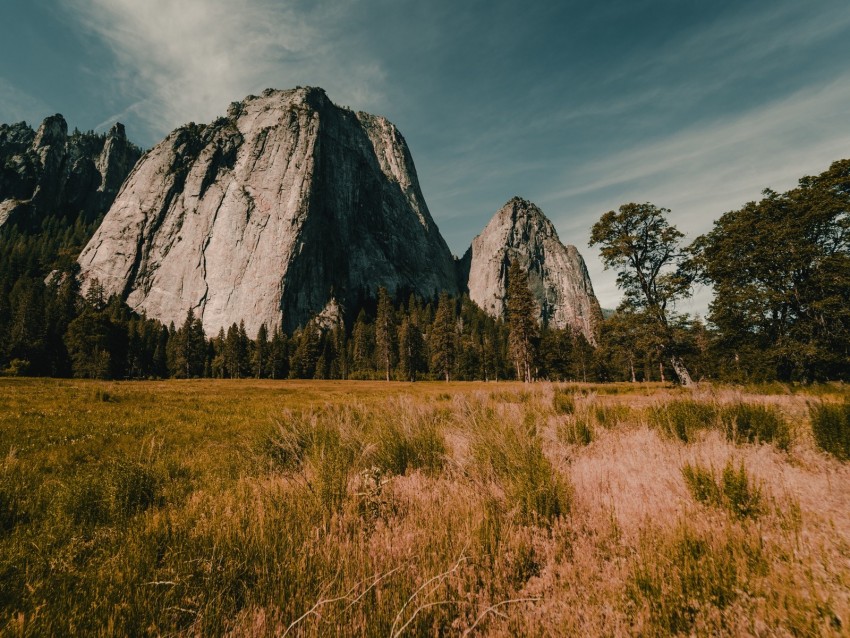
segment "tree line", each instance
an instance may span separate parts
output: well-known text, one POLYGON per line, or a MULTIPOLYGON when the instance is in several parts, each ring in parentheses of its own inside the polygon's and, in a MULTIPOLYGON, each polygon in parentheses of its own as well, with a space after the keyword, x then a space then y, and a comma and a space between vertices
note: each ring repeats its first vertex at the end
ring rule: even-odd
POLYGON ((107 298, 95 281, 81 297, 76 277, 76 257, 101 220, 89 222, 48 215, 38 228, 7 226, 0 231, 0 369, 7 374, 109 378, 267 378, 503 380, 651 381, 706 379, 737 381, 789 381, 850 380, 850 160, 842 160, 817 177, 804 177, 797 188, 782 194, 765 190, 763 199, 721 216, 710 232, 684 247, 681 233, 668 222, 669 210, 650 204, 626 204, 603 215, 592 229, 590 246, 598 246, 605 266, 615 269, 624 300, 618 309, 598 326, 595 348, 579 332, 539 325, 526 275, 515 261, 509 268, 505 318, 491 318, 465 296, 397 299, 380 289, 375 305, 344 321, 318 317, 290 335, 264 325, 252 339, 240 323, 208 336, 192 310, 179 327, 136 314, 117 297, 107 298), (697 283, 709 284, 715 292, 705 321, 676 312, 676 302, 689 296, 697 283))

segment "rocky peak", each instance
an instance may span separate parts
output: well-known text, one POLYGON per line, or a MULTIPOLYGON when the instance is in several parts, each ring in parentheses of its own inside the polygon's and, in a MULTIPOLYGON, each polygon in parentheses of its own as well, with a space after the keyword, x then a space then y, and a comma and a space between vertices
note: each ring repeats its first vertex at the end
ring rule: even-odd
POLYGON ((10 156, 25 152, 32 147, 35 134, 31 127, 24 121, 14 124, 0 124, 0 156, 10 156))
POLYGON ((6 167, 0 174, 0 226, 11 219, 25 223, 37 223, 44 215, 60 215, 73 219, 81 215, 88 220, 98 217, 107 210, 124 180, 142 152, 127 140, 123 125, 116 123, 106 135, 75 132, 69 136, 67 123, 62 115, 57 114, 46 118, 35 132, 26 124, 0 125, 0 166, 6 167))
POLYGON ((592 343, 596 342, 595 332, 602 316, 583 260, 575 246, 565 246, 560 240, 553 224, 536 205, 519 197, 514 197, 496 213, 479 236, 474 239, 462 262, 463 271, 471 299, 493 316, 504 315, 508 267, 513 260, 519 260, 521 266, 528 272, 530 286, 537 302, 541 322, 559 328, 569 327, 582 333, 592 343))
POLYGON ((120 122, 116 122, 110 129, 107 134, 107 138, 109 139, 126 140, 126 133, 124 125, 120 122))
POLYGON ((67 123, 61 114, 55 114, 44 119, 37 132, 35 138, 33 145, 35 149, 51 146, 63 146, 67 143, 68 131, 67 123))
POLYGON ((434 224, 421 193, 410 152, 398 130, 386 120, 335 106, 320 88, 300 87, 289 90, 270 90, 231 104, 226 115, 209 124, 183 126, 146 154, 126 182, 103 223, 79 258, 84 282, 97 278, 109 292, 121 293, 131 306, 165 322, 180 321, 191 307, 210 334, 243 318, 248 332, 255 335, 262 322, 270 330, 279 325, 290 331, 327 307, 333 295, 343 311, 357 306, 383 286, 393 293, 430 297, 441 291, 457 292, 451 253, 434 224))

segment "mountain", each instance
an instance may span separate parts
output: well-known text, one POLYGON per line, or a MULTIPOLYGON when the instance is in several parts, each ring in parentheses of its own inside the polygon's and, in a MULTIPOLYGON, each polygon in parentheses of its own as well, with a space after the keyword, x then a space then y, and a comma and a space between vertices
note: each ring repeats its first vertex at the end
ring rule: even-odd
POLYGON ((528 272, 530 285, 539 308, 541 322, 557 328, 569 327, 581 333, 592 343, 596 343, 596 332, 602 317, 600 306, 595 296, 586 266, 577 249, 571 245, 566 246, 561 242, 553 225, 537 206, 517 196, 505 204, 492 218, 480 235, 475 238, 460 263, 460 279, 466 281, 470 298, 492 316, 504 315, 508 268, 511 260, 518 259, 522 267, 528 272))
POLYGON ((94 221, 108 210, 126 177, 141 155, 141 150, 127 140, 123 125, 117 122, 106 135, 75 132, 69 135, 66 120, 59 114, 46 118, 36 132, 24 122, 10 125, 0 125, 0 227, 8 222, 36 226, 48 215, 60 216, 71 221, 81 217, 86 221, 94 221))
POLYGON ((96 278, 108 294, 119 293, 131 307, 166 322, 181 323, 190 308, 199 316, 208 335, 243 319, 248 333, 254 335, 262 324, 292 330, 336 301, 345 309, 355 307, 382 286, 392 293, 430 297, 441 291, 457 294, 453 257, 430 215, 421 192, 410 152, 399 130, 387 119, 335 106, 320 88, 298 88, 285 91, 271 90, 232 104, 227 114, 208 125, 189 124, 174 131, 145 155, 130 175, 103 222, 78 259, 84 286, 96 278))

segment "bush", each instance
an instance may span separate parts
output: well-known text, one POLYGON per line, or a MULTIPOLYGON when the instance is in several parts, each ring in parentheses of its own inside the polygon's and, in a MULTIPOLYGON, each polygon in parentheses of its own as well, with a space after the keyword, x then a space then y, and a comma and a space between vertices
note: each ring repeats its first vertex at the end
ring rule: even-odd
POLYGON ((790 442, 790 430, 787 423, 775 407, 758 404, 737 403, 726 407, 722 410, 722 418, 727 427, 727 435, 730 440, 736 441, 774 443, 781 449, 788 449, 790 442))
POLYGON ((818 446, 825 451, 833 455, 840 460, 850 460, 850 400, 845 400, 844 404, 835 404, 821 403, 810 407, 810 413, 813 435, 818 446))

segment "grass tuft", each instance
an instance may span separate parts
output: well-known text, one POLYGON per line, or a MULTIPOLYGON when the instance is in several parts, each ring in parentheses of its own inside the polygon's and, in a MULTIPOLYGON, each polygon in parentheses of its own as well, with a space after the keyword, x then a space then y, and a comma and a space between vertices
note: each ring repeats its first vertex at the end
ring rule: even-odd
POLYGON ((790 429, 786 421, 775 407, 759 404, 740 402, 723 408, 721 417, 727 427, 727 435, 731 440, 752 443, 775 443, 780 449, 787 450, 791 444, 790 429))
POLYGON ((724 610, 747 592, 751 575, 763 569, 763 558, 758 540, 738 533, 731 533, 724 538, 717 538, 697 530, 687 522, 680 522, 670 535, 657 535, 657 530, 646 530, 642 535, 638 558, 632 570, 627 588, 628 597, 647 612, 647 626, 640 631, 641 635, 658 636, 691 634, 699 621, 715 610, 724 610))
POLYGON ((691 443, 697 440, 698 433, 709 428, 715 427, 717 419, 717 410, 713 404, 689 399, 671 401, 655 407, 650 412, 651 422, 663 431, 685 443, 691 443))
POLYGON ((522 523, 549 526, 558 518, 569 513, 572 499, 572 489, 566 479, 556 472, 542 450, 541 442, 532 415, 528 414, 523 427, 514 427, 494 421, 488 423, 488 427, 479 433, 474 445, 474 454, 480 470, 494 479, 503 487, 508 501, 508 507, 516 512, 522 523))
POLYGON ((819 403, 810 407, 810 414, 813 435, 818 446, 823 450, 844 461, 850 460, 850 400, 845 399, 844 404, 819 403))
POLYGON ((574 395, 575 392, 573 388, 565 389, 559 388, 555 388, 553 398, 553 408, 556 413, 569 415, 574 413, 576 408, 575 404, 574 395))
POLYGON ((743 463, 736 468, 730 459, 720 477, 716 477, 713 468, 687 463, 682 467, 682 473, 689 491, 695 500, 707 505, 724 508, 734 516, 742 519, 755 517, 764 512, 764 505, 760 488, 750 477, 743 463))

